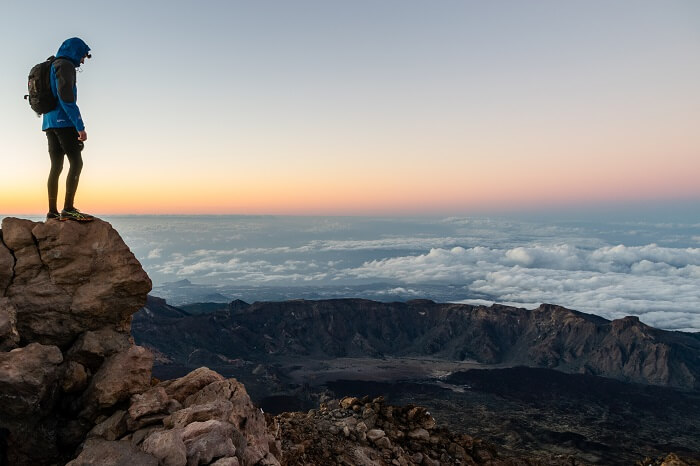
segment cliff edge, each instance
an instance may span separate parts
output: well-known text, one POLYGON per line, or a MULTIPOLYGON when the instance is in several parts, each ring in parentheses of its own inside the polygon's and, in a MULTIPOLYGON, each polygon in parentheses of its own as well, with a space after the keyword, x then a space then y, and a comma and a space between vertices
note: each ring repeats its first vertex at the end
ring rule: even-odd
POLYGON ((242 384, 202 367, 179 379, 159 383, 151 378, 153 356, 147 349, 135 345, 130 335, 131 315, 144 305, 152 282, 112 225, 99 219, 87 224, 53 221, 38 223, 23 219, 4 218, 0 234, 0 464, 17 466, 61 464, 80 465, 196 465, 200 464, 235 465, 279 465, 274 453, 277 443, 268 432, 263 413, 253 405, 242 384))

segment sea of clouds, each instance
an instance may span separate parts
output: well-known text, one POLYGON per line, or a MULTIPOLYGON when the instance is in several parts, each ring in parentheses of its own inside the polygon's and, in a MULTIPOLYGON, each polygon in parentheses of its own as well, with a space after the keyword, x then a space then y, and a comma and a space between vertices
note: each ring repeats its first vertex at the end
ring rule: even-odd
POLYGON ((259 217, 213 217, 117 217, 110 219, 126 239, 155 283, 154 294, 168 298, 182 278, 232 299, 244 295, 256 300, 255 290, 266 291, 285 288, 284 298, 307 297, 310 290, 331 290, 322 296, 380 299, 411 299, 425 297, 446 301, 485 304, 496 302, 532 308, 545 301, 612 319, 634 314, 647 324, 667 329, 700 331, 700 222, 599 219, 588 220, 520 219, 499 217, 401 218, 259 217))

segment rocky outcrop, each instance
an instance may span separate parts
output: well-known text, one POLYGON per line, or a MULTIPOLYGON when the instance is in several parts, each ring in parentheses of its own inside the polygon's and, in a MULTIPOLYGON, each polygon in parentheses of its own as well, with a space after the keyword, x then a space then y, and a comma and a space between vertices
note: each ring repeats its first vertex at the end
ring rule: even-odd
POLYGON ((268 419, 281 442, 282 450, 282 464, 289 466, 316 465, 408 466, 493 465, 563 465, 580 464, 572 458, 550 456, 552 457, 505 458, 499 455, 494 446, 465 434, 456 434, 438 426, 429 412, 424 408, 410 405, 399 407, 386 404, 381 396, 374 399, 349 397, 340 400, 332 400, 322 403, 319 409, 303 413, 285 413, 268 419))
POLYGON ((236 302, 227 309, 204 315, 188 315, 149 297, 148 306, 134 316, 133 333, 137 341, 155 348, 177 363, 189 365, 194 355, 210 364, 226 359, 240 358, 255 362, 272 363, 277 358, 302 357, 322 360, 344 357, 405 357, 426 356, 454 361, 473 361, 485 364, 550 368, 569 373, 586 373, 631 382, 700 390, 700 335, 654 329, 631 317, 612 321, 549 304, 530 309, 496 305, 488 307, 417 300, 404 303, 384 303, 358 299, 345 299, 310 301, 263 302, 246 305, 236 302))
POLYGON ((15 261, 11 269, 5 264, 5 277, 10 269, 9 283, 4 294, 16 308, 18 333, 24 342, 36 342, 68 349, 76 337, 86 331, 109 328, 128 334, 129 317, 144 304, 145 296, 151 288, 150 280, 117 232, 106 223, 99 220, 85 224, 74 222, 57 222, 37 223, 21 219, 7 218, 2 221, 3 243, 15 261))
POLYGON ((252 403, 244 387, 234 379, 227 379, 203 367, 180 379, 157 383, 151 376, 154 357, 148 349, 135 345, 130 335, 131 315, 144 305, 152 283, 137 260, 111 225, 98 219, 88 224, 52 221, 41 223, 7 217, 2 223, 0 250, 0 465, 37 466, 58 464, 87 465, 279 465, 269 446, 277 449, 275 441, 268 433, 262 413, 252 403))

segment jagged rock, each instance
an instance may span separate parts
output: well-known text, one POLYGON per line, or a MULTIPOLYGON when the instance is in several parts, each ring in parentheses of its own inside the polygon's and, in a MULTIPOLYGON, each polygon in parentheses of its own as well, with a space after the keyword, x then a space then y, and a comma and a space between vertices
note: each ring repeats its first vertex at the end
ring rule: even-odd
POLYGON ((372 429, 367 432, 367 438, 373 442, 375 442, 381 438, 385 436, 385 432, 383 430, 379 429, 372 429))
POLYGON ((16 348, 19 342, 19 334, 16 328, 16 309, 8 298, 0 297, 0 351, 8 351, 14 348, 16 348))
POLYGON ((2 223, 3 241, 15 258, 13 276, 6 293, 17 309, 17 326, 21 339, 64 347, 83 331, 104 328, 128 328, 128 317, 142 307, 152 284, 136 259, 115 230, 108 223, 98 219, 87 224, 72 222, 56 222, 38 223, 16 218, 5 218, 2 223))
POLYGON ((170 397, 182 403, 189 397, 211 383, 224 380, 224 377, 206 367, 201 367, 180 378, 174 380, 162 382, 161 385, 170 397))
POLYGON ((144 440, 141 448, 146 452, 158 458, 160 466, 185 466, 188 462, 187 449, 183 440, 183 429, 171 429, 173 430, 158 431, 151 434, 144 440))
POLYGON ((74 361, 69 361, 65 371, 64 377, 62 381, 62 388, 65 393, 71 393, 80 392, 85 389, 88 383, 88 373, 83 365, 74 361))
POLYGON ((83 450, 77 458, 70 462, 65 466, 93 466, 97 465, 104 466, 158 466, 158 459, 133 446, 130 442, 91 439, 86 441, 83 450))
POLYGON ((153 414, 164 413, 167 409, 169 401, 168 395, 162 387, 155 387, 141 394, 134 394, 131 399, 131 404, 128 411, 131 419, 136 420, 142 417, 153 414))
POLYGON ((188 397, 183 404, 186 408, 199 405, 204 405, 219 401, 230 401, 232 405, 232 410, 229 420, 245 437, 247 443, 243 453, 237 455, 243 464, 255 464, 266 458, 273 464, 277 464, 276 460, 269 453, 269 443, 274 439, 268 434, 265 420, 261 411, 253 405, 243 385, 233 378, 208 384, 196 393, 188 397))
POLYGON ((151 373, 153 361, 153 356, 147 349, 137 346, 132 346, 126 350, 109 357, 94 376, 85 396, 87 407, 101 409, 110 407, 134 394, 141 392, 150 386, 151 373))
MULTIPOLYGON (((236 455, 236 449, 233 443, 232 438, 234 434, 234 427, 232 424, 215 420, 211 420, 204 422, 195 422, 188 425, 182 432, 182 436, 187 452, 187 466, 197 466, 201 464, 207 464, 217 457, 228 457, 236 455)), ((256 463, 248 463, 244 461, 247 465, 256 463)))
POLYGON ((36 416, 50 409, 52 400, 60 374, 60 365, 64 360, 58 347, 33 343, 25 347, 17 348, 7 353, 0 353, 0 427, 4 426, 11 419, 19 419, 36 416))
POLYGON ((111 416, 95 426, 88 434, 88 437, 99 437, 110 441, 119 439, 126 433, 127 429, 126 418, 127 420, 127 412, 123 410, 119 410, 114 412, 111 416))
POLYGON ((176 411, 162 421, 166 427, 183 427, 193 422, 199 422, 209 420, 219 420, 224 421, 229 419, 233 410, 233 405, 230 401, 224 400, 218 400, 213 402, 200 405, 196 405, 176 411))
POLYGON ((105 328, 94 331, 87 331, 81 334, 80 336, 67 353, 67 358, 80 363, 87 367, 94 369, 98 367, 103 363, 105 358, 122 351, 132 345, 129 335, 118 332, 110 328, 105 328))

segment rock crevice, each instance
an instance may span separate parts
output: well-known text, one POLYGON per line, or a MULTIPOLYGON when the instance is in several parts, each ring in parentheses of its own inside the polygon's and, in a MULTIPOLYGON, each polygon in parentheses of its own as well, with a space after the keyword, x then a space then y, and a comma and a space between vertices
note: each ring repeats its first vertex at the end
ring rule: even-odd
POLYGON ((13 251, 7 246, 3 238, 2 231, 0 228, 0 288, 2 292, 1 296, 5 296, 14 279, 15 273, 16 258, 13 251), (7 269, 9 264, 9 270, 7 269))

